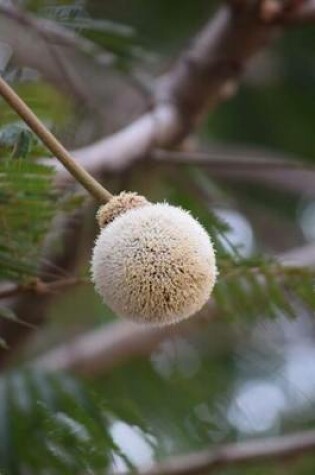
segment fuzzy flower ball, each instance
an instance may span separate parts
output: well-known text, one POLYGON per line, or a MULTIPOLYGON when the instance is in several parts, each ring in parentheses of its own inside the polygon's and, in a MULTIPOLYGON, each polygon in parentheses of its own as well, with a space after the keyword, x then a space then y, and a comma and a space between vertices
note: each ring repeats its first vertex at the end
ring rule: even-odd
MULTIPOLYGON (((135 207, 128 207, 124 212, 120 211, 101 231, 96 241, 92 259, 92 276, 96 289, 110 308, 120 316, 142 323, 157 325, 165 325, 177 322, 194 314, 206 303, 212 291, 216 278, 215 254, 210 238, 202 226, 187 212, 180 208, 165 204, 151 204, 144 199, 135 201, 135 207)), ((98 215, 104 214, 111 200, 98 215)), ((128 201, 128 192, 123 199, 128 201)))

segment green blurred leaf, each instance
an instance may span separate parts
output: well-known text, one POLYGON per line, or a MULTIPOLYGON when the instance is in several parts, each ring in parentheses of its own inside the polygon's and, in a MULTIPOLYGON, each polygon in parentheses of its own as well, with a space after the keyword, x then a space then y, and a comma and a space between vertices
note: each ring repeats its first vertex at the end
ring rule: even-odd
POLYGON ((3 376, 0 380, 0 469, 6 473, 19 474, 26 468, 32 473, 43 473, 47 469, 62 474, 77 473, 82 470, 86 473, 103 473, 111 462, 112 456, 116 454, 123 458, 127 466, 132 469, 133 465, 127 457, 120 450, 115 443, 109 431, 111 422, 99 405, 89 394, 82 384, 70 376, 49 374, 36 370, 13 371, 3 376))

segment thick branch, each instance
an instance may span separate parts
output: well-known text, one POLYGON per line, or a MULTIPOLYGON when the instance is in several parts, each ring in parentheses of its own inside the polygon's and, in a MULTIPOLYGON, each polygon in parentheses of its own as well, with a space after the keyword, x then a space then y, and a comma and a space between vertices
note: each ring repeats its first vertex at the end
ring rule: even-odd
MULTIPOLYGON (((262 24, 253 8, 244 12, 236 12, 224 5, 196 38, 190 50, 183 53, 171 71, 156 82, 156 108, 116 134, 71 153, 93 174, 97 174, 105 167, 107 171, 119 171, 150 153, 154 147, 167 148, 176 145, 191 131, 205 111, 211 111, 223 100, 228 99, 235 90, 235 86, 246 64, 254 54, 267 44, 278 30, 278 26, 262 24)), ((66 173, 57 165, 60 177, 67 177, 66 173)))
MULTIPOLYGON (((188 151, 178 150, 154 149, 145 157, 144 162, 153 161, 156 165, 167 166, 174 166, 191 165, 206 168, 209 172, 212 178, 221 178, 227 181, 238 182, 258 183, 289 192, 311 196, 315 195, 315 169, 313 165, 293 159, 288 159, 282 154, 250 147, 226 146, 211 145, 205 153, 195 150, 188 151)), ((91 155, 82 153, 81 158, 81 151, 73 152, 79 154, 80 162, 91 174, 100 175, 99 153, 102 153, 101 147, 99 151, 97 149, 91 150, 91 155)), ((119 156, 115 161, 103 159, 102 172, 118 172, 128 167, 130 160, 130 152, 119 156)), ((64 186, 71 177, 65 175, 65 171, 60 169, 60 175, 57 182, 58 185, 64 186)), ((57 161, 54 165, 59 168, 57 161)))
POLYGON ((71 370, 77 373, 88 376, 92 376, 99 373, 109 371, 115 367, 123 364, 133 356, 137 356, 150 354, 155 347, 165 338, 170 335, 170 330, 163 328, 147 327, 141 326, 125 321, 118 321, 92 331, 74 339, 73 341, 52 350, 45 355, 41 356, 35 364, 46 371, 58 371, 71 370))
POLYGON ((315 20, 315 0, 307 0, 303 1, 298 3, 300 3, 299 7, 288 12, 282 21, 288 25, 297 26, 309 24, 314 24, 315 20))
POLYGON ((136 473, 140 475, 205 475, 221 468, 226 468, 231 465, 236 466, 244 464, 276 461, 304 455, 308 453, 314 453, 315 445, 315 430, 310 430, 293 434, 265 439, 255 440, 232 444, 227 444, 220 447, 171 458, 164 462, 157 464, 152 468, 140 470, 136 473))
POLYGON ((258 167, 242 167, 242 164, 238 169, 234 168, 233 173, 231 169, 216 168, 210 175, 216 178, 221 178, 232 183, 237 182, 257 183, 271 188, 296 194, 314 196, 315 194, 315 171, 302 166, 298 169, 294 169, 293 167, 288 167, 285 169, 268 167, 258 169, 258 167))

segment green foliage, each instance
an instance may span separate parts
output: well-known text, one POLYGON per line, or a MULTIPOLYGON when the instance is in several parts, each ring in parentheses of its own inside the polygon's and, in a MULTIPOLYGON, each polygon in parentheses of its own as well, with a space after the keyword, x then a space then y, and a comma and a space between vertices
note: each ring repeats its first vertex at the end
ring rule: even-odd
MULTIPOLYGON (((47 231, 52 218, 58 207, 52 188, 53 169, 30 160, 12 159, 2 159, 0 163, 0 216, 2 231, 0 238, 0 278, 19 281, 23 280, 28 276, 36 275, 38 265, 40 257, 40 246, 47 231)), ((18 147, 14 146, 15 152, 18 147)))
MULTIPOLYGON (((181 349, 181 339, 169 344, 175 347, 166 363, 170 372, 169 376, 158 373, 151 363, 137 360, 98 380, 81 381, 64 374, 49 374, 36 368, 13 370, 4 374, 0 380, 0 469, 9 474, 20 474, 24 468, 35 474, 54 473, 68 475, 84 468, 84 473, 96 474, 111 473, 109 469, 117 458, 132 472, 134 461, 127 455, 131 452, 122 448, 115 436, 115 426, 123 427, 142 439, 149 449, 153 459, 164 457, 174 451, 198 449, 207 444, 232 437, 232 429, 225 424, 222 410, 212 420, 204 421, 193 411, 207 397, 207 404, 215 404, 216 398, 224 394, 230 384, 234 366, 232 356, 212 353, 209 359, 201 362, 201 344, 197 369, 190 374, 183 371, 180 359, 181 349), (220 366, 221 372, 215 371, 220 366)), ((159 366, 158 354, 155 362, 159 366)), ((194 350, 197 356, 197 345, 194 350)))
POLYGON ((18 282, 24 282, 32 277, 36 277, 40 261, 41 245, 55 214, 60 211, 69 212, 82 203, 82 198, 77 195, 73 195, 65 197, 59 197, 53 187, 54 169, 41 163, 34 157, 43 153, 43 147, 27 126, 19 122, 6 125, 0 129, 0 149, 2 153, 0 160, 0 219, 2 231, 0 237, 0 279, 6 279, 18 282))
POLYGON ((303 306, 312 313, 315 309, 314 285, 315 279, 314 271, 301 268, 288 268, 261 256, 254 259, 242 259, 241 261, 221 262, 221 275, 214 291, 214 296, 216 303, 221 311, 231 318, 237 318, 241 321, 247 318, 276 318, 282 314, 290 318, 296 317, 303 306))
POLYGON ((7 474, 21 474, 26 470, 38 474, 44 474, 48 468, 50 474, 62 474, 77 473, 82 470, 86 473, 102 473, 112 462, 114 454, 124 459, 128 467, 133 468, 131 463, 115 444, 110 434, 110 428, 114 415, 94 401, 82 384, 67 375, 50 375, 37 370, 22 370, 9 373, 0 379, 0 470, 7 474))

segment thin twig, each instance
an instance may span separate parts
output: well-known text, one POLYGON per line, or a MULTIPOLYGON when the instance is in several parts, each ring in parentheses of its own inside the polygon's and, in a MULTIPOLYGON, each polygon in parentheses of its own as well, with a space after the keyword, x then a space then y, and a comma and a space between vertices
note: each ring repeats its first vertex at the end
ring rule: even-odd
POLYGON ((64 279, 60 279, 52 282, 45 282, 39 279, 34 280, 34 281, 27 284, 12 284, 4 285, 0 290, 0 300, 10 298, 23 293, 45 294, 49 294, 58 292, 67 288, 71 287, 88 282, 88 280, 78 277, 69 277, 64 279))
POLYGON ((192 151, 178 151, 157 149, 153 151, 150 157, 155 161, 160 162, 164 162, 172 164, 204 166, 208 167, 212 170, 215 168, 233 169, 234 168, 247 168, 256 170, 263 169, 278 169, 282 170, 287 169, 304 169, 315 170, 315 166, 311 164, 305 163, 293 159, 291 160, 280 157, 276 154, 265 152, 261 152, 256 149, 250 149, 236 150, 232 147, 223 147, 216 149, 211 148, 208 152, 192 151))
POLYGON ((188 151, 179 151, 157 150, 152 152, 151 157, 154 162, 163 166, 186 165, 196 166, 206 168, 209 172, 212 178, 224 179, 224 181, 258 183, 281 190, 294 193, 311 196, 315 194, 315 168, 313 164, 299 161, 295 159, 287 159, 281 154, 249 147, 227 146, 213 145, 208 152, 188 151))
POLYGON ((145 355, 150 354, 153 349, 164 339, 175 331, 178 335, 180 325, 176 329, 149 327, 140 326, 127 321, 120 321, 109 324, 80 336, 65 344, 51 350, 45 354, 40 356, 34 363, 37 367, 46 371, 56 371, 71 370, 79 374, 91 377, 102 372, 110 371, 115 367, 123 364, 133 356, 145 355))

